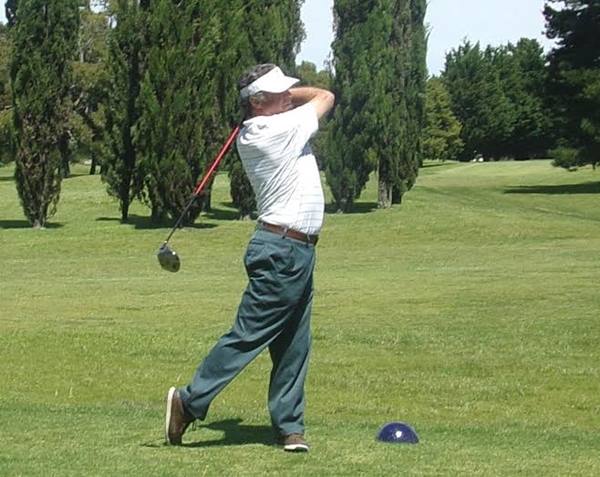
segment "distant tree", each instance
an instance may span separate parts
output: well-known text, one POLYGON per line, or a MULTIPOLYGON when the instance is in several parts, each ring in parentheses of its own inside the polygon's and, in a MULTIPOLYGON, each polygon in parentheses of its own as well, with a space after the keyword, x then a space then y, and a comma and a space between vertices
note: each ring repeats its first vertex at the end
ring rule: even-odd
POLYGON ((521 38, 515 46, 509 42, 507 46, 498 47, 495 51, 493 66, 498 69, 503 90, 510 103, 514 118, 513 127, 502 148, 502 155, 521 159, 545 156, 552 142, 552 116, 547 103, 546 84, 547 72, 545 64, 545 57, 543 49, 537 40, 521 38))
POLYGON ((59 197, 62 175, 60 168, 64 158, 69 155, 68 120, 71 108, 68 89, 71 84, 71 74, 70 61, 75 54, 79 21, 78 1, 74 0, 21 0, 15 16, 11 16, 14 46, 11 68, 11 75, 16 162, 15 176, 17 188, 25 215, 34 228, 45 227, 48 217, 54 213, 59 197))
POLYGON ((335 40, 333 44, 333 68, 335 72, 333 87, 339 103, 328 131, 327 146, 327 177, 337 208, 342 211, 350 210, 355 199, 359 197, 372 171, 377 169, 379 181, 379 206, 386 207, 400 201, 402 196, 414 183, 418 171, 421 129, 423 122, 426 72, 425 67, 426 39, 424 25, 426 2, 419 0, 360 1, 356 0, 336 0, 334 7, 335 40))
POLYGON ((145 64, 144 53, 144 33, 146 12, 149 0, 115 0, 108 12, 113 20, 113 26, 109 34, 108 51, 108 81, 105 114, 106 131, 104 137, 106 152, 102 166, 102 179, 107 184, 108 192, 118 200, 121 213, 121 220, 127 222, 131 201, 141 193, 142 180, 137 173, 137 152, 133 140, 133 134, 140 115, 138 97, 145 64))
POLYGON ((302 85, 326 89, 331 89, 332 75, 330 71, 326 69, 318 71, 315 64, 304 60, 300 65, 296 67, 296 75, 301 79, 302 85))
POLYGON ((464 147, 460 160, 470 160, 479 154, 498 159, 506 155, 506 145, 514 129, 516 117, 510 101, 503 87, 499 66, 500 62, 498 50, 489 46, 482 52, 478 43, 474 45, 467 41, 447 54, 445 68, 442 78, 452 100, 452 110, 462 124, 461 137, 464 147))
POLYGON ((563 120, 559 123, 561 135, 561 147, 554 152, 555 165, 571 169, 587 164, 597 165, 600 161, 600 34, 600 3, 596 0, 570 0, 566 2, 551 0, 546 2, 544 12, 546 20, 546 35, 551 39, 558 40, 558 46, 550 52, 549 59, 550 92, 557 115, 563 120), (558 8, 554 8, 554 4, 560 4, 558 8))
POLYGON ((511 158, 521 159, 544 156, 551 145, 553 124, 546 89, 546 70, 543 49, 536 40, 521 38, 516 45, 510 43, 497 47, 487 46, 483 51, 478 44, 473 45, 466 41, 447 55, 445 69, 442 75, 443 81, 451 96, 453 111, 463 125, 461 137, 465 145, 460 160, 469 160, 479 154, 492 159, 511 158))
POLYGON ((426 106, 426 114, 425 127, 423 130, 423 155, 424 159, 435 160, 457 160, 463 148, 463 143, 460 137, 462 126, 452 111, 450 101, 450 96, 443 83, 438 77, 431 77, 427 83, 426 106))

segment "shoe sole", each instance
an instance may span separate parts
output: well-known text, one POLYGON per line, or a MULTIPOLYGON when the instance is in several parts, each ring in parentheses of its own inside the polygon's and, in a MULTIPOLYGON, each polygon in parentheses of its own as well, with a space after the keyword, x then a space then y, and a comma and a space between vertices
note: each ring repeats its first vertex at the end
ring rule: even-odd
POLYGON ((169 445, 173 445, 169 438, 169 430, 171 417, 172 403, 174 395, 175 395, 176 389, 175 387, 171 387, 168 392, 166 405, 165 422, 165 442, 169 445))
POLYGON ((284 446, 284 451, 289 452, 307 452, 309 451, 309 447, 307 445, 303 444, 289 444, 284 446))

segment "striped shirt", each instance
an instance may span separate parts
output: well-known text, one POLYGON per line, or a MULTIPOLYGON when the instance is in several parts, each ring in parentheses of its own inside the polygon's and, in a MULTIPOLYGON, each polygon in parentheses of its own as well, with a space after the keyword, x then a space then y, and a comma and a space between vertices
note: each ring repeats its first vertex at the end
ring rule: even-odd
POLYGON ((322 226, 324 213, 324 197, 318 167, 308 141, 318 131, 318 119, 315 107, 309 102, 290 111, 270 116, 258 116, 245 121, 237 139, 237 148, 244 167, 256 196, 259 220, 268 223, 285 227, 308 234, 318 234, 322 226))

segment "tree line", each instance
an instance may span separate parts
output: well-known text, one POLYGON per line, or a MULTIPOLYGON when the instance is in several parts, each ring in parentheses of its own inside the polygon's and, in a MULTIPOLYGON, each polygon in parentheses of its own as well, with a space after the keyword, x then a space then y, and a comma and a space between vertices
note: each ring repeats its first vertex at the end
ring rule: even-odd
POLYGON ((447 54, 444 69, 438 77, 429 78, 427 85, 426 119, 423 137, 425 158, 434 159, 472 160, 479 157, 492 160, 552 157, 555 165, 571 170, 589 164, 595 167, 600 161, 600 48, 600 2, 596 0, 574 0, 565 3, 553 0, 546 2, 544 13, 546 21, 546 36, 557 41, 555 46, 548 55, 536 40, 523 38, 515 44, 482 47, 479 43, 464 42, 447 54))
MULTIPOLYGON (((15 178, 24 213, 33 226, 43 227, 58 203, 61 183, 74 159, 90 159, 90 173, 100 173, 109 193, 117 199, 122 220, 127 222, 131 203, 136 199, 147 205, 153 222, 179 216, 194 185, 230 130, 240 119, 236 81, 246 68, 258 63, 276 63, 308 84, 333 89, 338 102, 314 146, 332 194, 336 210, 349 211, 375 171, 380 208, 398 204, 415 183, 424 159, 457 160, 545 157, 553 155, 556 164, 570 169, 598 161, 600 84, 598 52, 599 1, 572 0, 563 8, 554 8, 555 0, 546 3, 547 36, 557 39, 557 47, 547 56, 535 40, 522 39, 516 44, 484 47, 466 41, 448 53, 443 74, 428 79, 425 63, 427 49, 426 0, 334 0, 334 39, 328 67, 322 72, 310 63, 294 64, 305 31, 299 14, 304 0, 257 1, 174 0, 7 0, 6 7, 7 25, 0 25, 0 161, 15 161, 15 178)), ((251 188, 235 151, 223 166, 229 175, 231 199, 243 218, 256 208, 251 188)), ((203 210, 210 210, 210 187, 189 212, 183 223, 192 223, 203 210)))

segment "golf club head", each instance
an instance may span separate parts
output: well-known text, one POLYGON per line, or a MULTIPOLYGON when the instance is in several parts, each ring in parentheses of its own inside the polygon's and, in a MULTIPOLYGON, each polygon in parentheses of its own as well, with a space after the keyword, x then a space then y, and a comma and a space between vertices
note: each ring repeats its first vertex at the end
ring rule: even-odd
POLYGON ((415 444, 419 442, 419 439, 414 429, 408 424, 401 422, 390 422, 381 427, 377 435, 377 440, 388 443, 394 443, 415 444))
POLYGON ((180 260, 176 252, 169 247, 165 242, 159 249, 157 253, 157 257, 161 267, 165 270, 172 272, 177 272, 180 268, 180 260))

